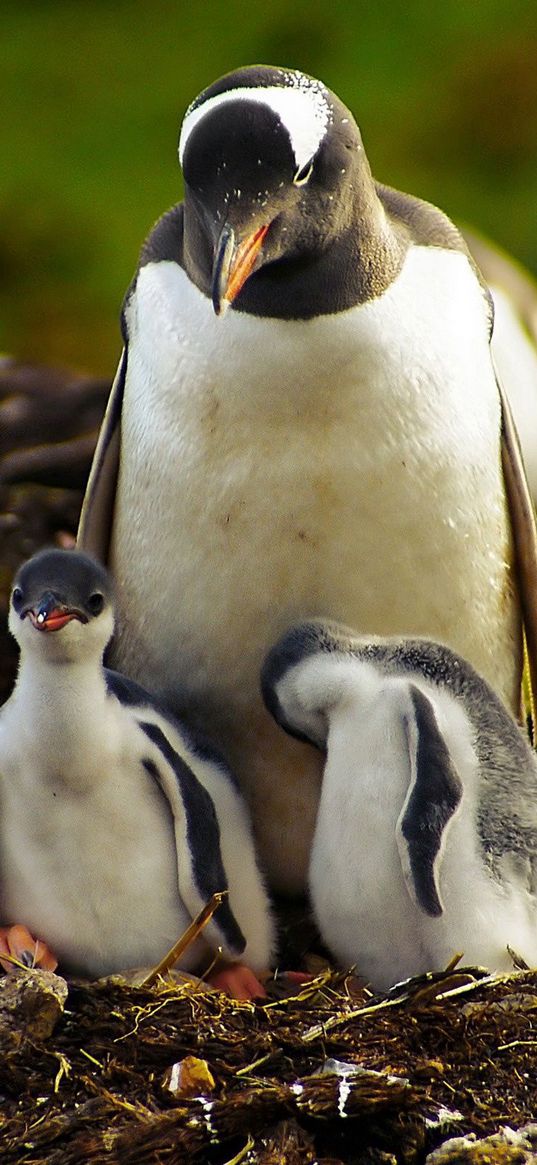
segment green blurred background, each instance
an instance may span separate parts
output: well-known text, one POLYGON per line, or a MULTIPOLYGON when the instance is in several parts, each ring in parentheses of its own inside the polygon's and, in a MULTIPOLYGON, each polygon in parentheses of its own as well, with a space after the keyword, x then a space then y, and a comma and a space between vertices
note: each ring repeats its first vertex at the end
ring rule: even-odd
POLYGON ((3 0, 0 21, 2 116, 0 132, 0 349, 19 357, 70 364, 105 375, 113 373, 119 349, 118 311, 144 236, 160 213, 182 196, 176 150, 179 122, 189 101, 217 76, 240 65, 259 62, 293 65, 321 78, 345 100, 358 118, 374 173, 378 179, 436 202, 453 217, 479 226, 537 273, 537 5, 535 0, 355 0, 276 0, 263 6, 238 0, 182 3, 178 0, 87 0, 41 3, 36 0, 3 0))

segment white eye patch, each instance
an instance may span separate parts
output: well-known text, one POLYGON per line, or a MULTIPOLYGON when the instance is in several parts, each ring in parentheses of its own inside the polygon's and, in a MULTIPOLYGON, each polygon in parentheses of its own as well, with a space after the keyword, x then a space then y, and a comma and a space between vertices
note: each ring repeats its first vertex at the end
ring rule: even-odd
POLYGON ((215 96, 187 111, 182 126, 179 145, 179 159, 182 165, 187 142, 193 130, 209 112, 232 101, 252 102, 266 106, 275 113, 288 134, 298 173, 303 173, 311 162, 321 143, 332 120, 332 111, 325 91, 321 84, 300 74, 292 75, 293 84, 288 86, 248 87, 233 89, 215 96))

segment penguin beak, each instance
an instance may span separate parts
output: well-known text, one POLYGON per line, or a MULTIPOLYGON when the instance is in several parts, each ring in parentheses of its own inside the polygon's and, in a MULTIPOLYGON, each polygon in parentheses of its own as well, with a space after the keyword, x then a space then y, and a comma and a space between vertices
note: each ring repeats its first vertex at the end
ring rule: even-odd
POLYGON ((49 632, 59 630, 69 622, 76 619, 82 623, 87 623, 87 617, 77 609, 68 607, 59 601, 57 596, 52 592, 46 592, 34 607, 27 608, 22 615, 23 619, 27 614, 36 630, 49 632))
POLYGON ((223 228, 217 244, 213 266, 212 297, 213 307, 216 315, 221 315, 234 300, 254 269, 270 224, 264 224, 238 242, 233 228, 227 223, 223 228))

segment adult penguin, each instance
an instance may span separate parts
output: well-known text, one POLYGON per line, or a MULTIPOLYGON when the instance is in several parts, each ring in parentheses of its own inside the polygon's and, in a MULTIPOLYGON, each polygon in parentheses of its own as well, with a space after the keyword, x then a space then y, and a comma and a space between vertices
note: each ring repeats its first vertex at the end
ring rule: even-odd
MULTIPOLYGON (((321 764, 308 746, 281 738, 260 702, 259 669, 266 649, 292 621, 311 614, 338 620, 361 631, 429 636, 448 643, 486 676, 511 708, 518 705, 521 663, 521 613, 501 460, 501 404, 489 347, 492 324, 491 299, 458 231, 441 210, 374 182, 355 120, 340 100, 321 83, 292 70, 251 66, 223 77, 194 100, 183 121, 179 151, 186 197, 158 222, 144 246, 123 310, 124 350, 89 482, 80 530, 80 545, 108 560, 117 579, 121 610, 114 662, 212 734, 236 770, 251 803, 261 855, 274 886, 289 893, 303 889, 318 798, 321 764)), ((516 468, 513 491, 527 514, 516 468)), ((511 437, 507 460, 517 462, 516 441, 511 437)))

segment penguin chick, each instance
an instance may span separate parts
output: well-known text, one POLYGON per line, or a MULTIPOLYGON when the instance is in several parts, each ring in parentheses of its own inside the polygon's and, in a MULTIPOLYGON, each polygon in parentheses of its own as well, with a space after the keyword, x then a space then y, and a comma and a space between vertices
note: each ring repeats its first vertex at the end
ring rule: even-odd
POLYGON ((182 966, 189 970, 199 964, 207 944, 231 963, 239 960, 255 972, 269 967, 273 950, 273 926, 266 895, 255 857, 249 820, 234 778, 220 757, 195 739, 142 688, 103 666, 102 657, 114 626, 114 596, 107 572, 85 554, 50 549, 35 556, 18 571, 12 592, 8 626, 22 649, 15 691, 0 712, 0 917, 4 923, 21 922, 50 945, 66 970, 97 976, 140 965, 156 964, 215 891, 230 891, 197 943, 185 953, 182 966))
POLYGON ((376 989, 386 989, 398 979, 446 966, 456 951, 464 952, 465 960, 499 970, 512 968, 508 945, 532 965, 537 965, 537 759, 517 725, 490 687, 465 660, 446 647, 428 640, 362 637, 337 624, 314 620, 293 626, 269 653, 262 670, 263 695, 270 712, 286 731, 326 753, 322 787, 309 868, 309 885, 314 912, 323 938, 343 965, 355 964, 376 989))

